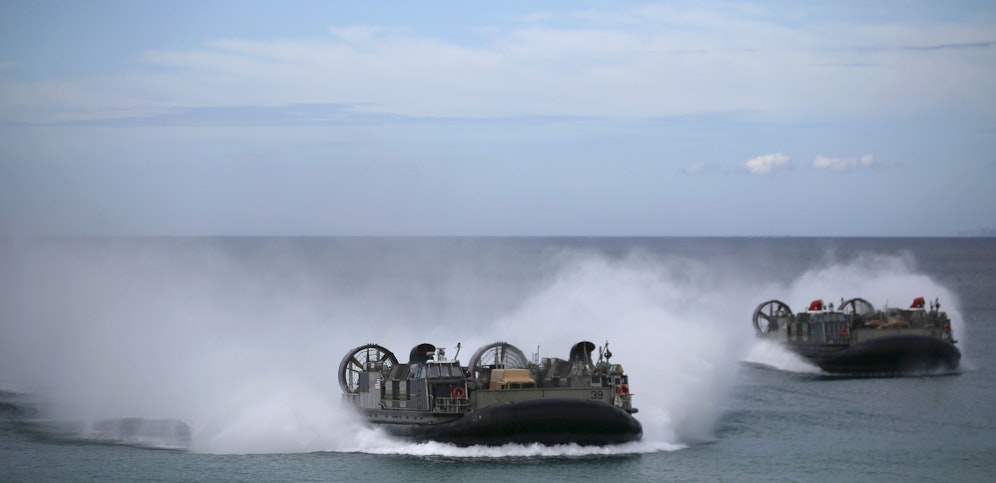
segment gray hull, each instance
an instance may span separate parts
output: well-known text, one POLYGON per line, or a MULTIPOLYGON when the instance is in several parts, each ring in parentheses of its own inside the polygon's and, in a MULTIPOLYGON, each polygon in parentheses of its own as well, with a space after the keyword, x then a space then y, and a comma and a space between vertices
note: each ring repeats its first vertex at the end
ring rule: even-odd
POLYGON ((391 434, 411 438, 417 441, 431 440, 463 446, 476 445, 501 445, 513 443, 525 444, 536 443, 551 445, 556 444, 602 445, 624 443, 639 440, 642 436, 642 426, 632 415, 616 407, 590 401, 561 398, 548 398, 519 401, 485 407, 452 422, 420 425, 416 424, 393 424, 383 425, 391 434))
POLYGON ((848 346, 789 344, 792 349, 812 362, 826 372, 846 374, 896 374, 955 370, 960 363, 961 353, 953 344, 933 337, 913 335, 898 335, 878 338, 848 346))

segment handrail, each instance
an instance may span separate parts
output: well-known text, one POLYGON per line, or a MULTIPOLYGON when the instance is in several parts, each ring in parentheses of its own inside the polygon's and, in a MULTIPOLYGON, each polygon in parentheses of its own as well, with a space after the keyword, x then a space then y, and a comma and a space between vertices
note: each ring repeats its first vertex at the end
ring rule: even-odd
POLYGON ((430 396, 430 406, 433 412, 454 413, 465 412, 470 409, 470 402, 469 398, 440 397, 430 396))

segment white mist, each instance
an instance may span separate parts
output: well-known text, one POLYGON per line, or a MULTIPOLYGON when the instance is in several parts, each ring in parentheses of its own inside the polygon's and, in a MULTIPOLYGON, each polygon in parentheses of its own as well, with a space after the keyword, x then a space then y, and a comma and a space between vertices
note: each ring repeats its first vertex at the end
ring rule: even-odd
POLYGON ((84 240, 8 246, 0 258, 0 321, 5 335, 0 340, 0 382, 31 388, 46 396, 54 420, 95 421, 110 418, 174 419, 190 424, 190 450, 217 453, 270 453, 335 451, 473 456, 600 454, 673 450, 711 438, 735 383, 740 360, 751 360, 790 370, 807 370, 776 347, 763 348, 754 339, 749 319, 757 303, 776 297, 798 308, 813 298, 863 297, 874 303, 907 304, 914 296, 939 297, 952 318, 958 338, 965 339, 953 294, 915 270, 907 256, 868 256, 841 263, 826 258, 786 285, 774 274, 747 272, 714 262, 633 251, 617 256, 572 249, 544 253, 542 267, 501 271, 517 262, 515 252, 481 253, 486 262, 453 260, 445 250, 422 252, 418 259, 376 252, 363 253, 355 271, 341 269, 351 258, 328 261, 295 245, 260 241, 265 250, 234 250, 232 240, 84 240), (646 434, 642 442, 610 448, 520 446, 472 448, 400 442, 367 427, 341 403, 336 371, 347 350, 371 341, 382 344, 404 360, 413 345, 429 341, 456 356, 456 342, 463 343, 460 358, 464 363, 478 346, 499 340, 510 341, 529 355, 566 358, 571 345, 585 339, 609 347, 631 377, 631 390, 646 434))

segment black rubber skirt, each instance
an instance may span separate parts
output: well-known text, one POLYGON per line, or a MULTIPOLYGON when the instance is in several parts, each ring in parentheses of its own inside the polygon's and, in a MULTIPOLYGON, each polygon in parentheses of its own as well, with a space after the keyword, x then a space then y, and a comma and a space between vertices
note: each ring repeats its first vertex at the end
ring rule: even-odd
POLYGON ((410 437, 418 441, 438 441, 462 446, 479 445, 500 445, 512 443, 524 444, 537 443, 549 445, 559 444, 600 445, 617 444, 639 440, 642 436, 642 426, 632 415, 616 407, 587 400, 556 398, 544 398, 493 405, 473 412, 453 422, 429 425, 386 428, 392 433, 410 437))
POLYGON ((910 335, 877 338, 840 349, 822 348, 798 348, 798 352, 825 371, 830 373, 869 374, 912 373, 955 370, 960 363, 961 353, 953 344, 933 337, 910 335))

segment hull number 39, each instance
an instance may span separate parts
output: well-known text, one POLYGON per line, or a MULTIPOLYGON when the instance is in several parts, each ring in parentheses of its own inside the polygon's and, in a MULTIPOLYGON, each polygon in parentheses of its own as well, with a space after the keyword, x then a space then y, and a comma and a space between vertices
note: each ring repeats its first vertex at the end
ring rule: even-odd
POLYGON ((604 392, 601 390, 593 390, 592 389, 590 398, 593 400, 603 400, 604 398, 604 392))

